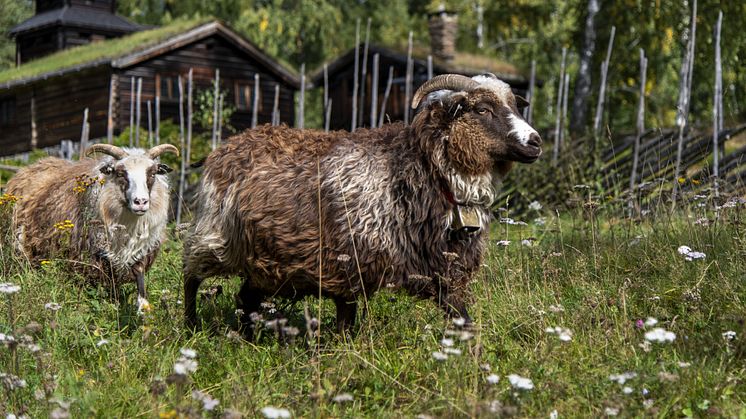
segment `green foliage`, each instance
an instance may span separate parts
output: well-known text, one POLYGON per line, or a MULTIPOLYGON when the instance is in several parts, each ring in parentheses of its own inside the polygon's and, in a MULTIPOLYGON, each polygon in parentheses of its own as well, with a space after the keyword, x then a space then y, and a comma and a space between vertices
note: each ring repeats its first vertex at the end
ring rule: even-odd
MULTIPOLYGON (((211 132, 213 128, 215 99, 215 92, 213 88, 199 90, 196 92, 195 103, 195 110, 194 119, 197 125, 203 129, 211 132)), ((231 104, 231 100, 224 100, 222 112, 218 120, 222 123, 222 127, 229 132, 235 132, 235 128, 230 125, 230 119, 236 109, 231 104)), ((230 97, 228 90, 220 90, 218 97, 222 94, 229 99, 230 97)))
POLYGON ((0 0, 0 71, 6 68, 11 68, 15 66, 16 56, 16 51, 15 42, 4 35, 13 27, 30 17, 34 11, 33 2, 29 0, 0 0))

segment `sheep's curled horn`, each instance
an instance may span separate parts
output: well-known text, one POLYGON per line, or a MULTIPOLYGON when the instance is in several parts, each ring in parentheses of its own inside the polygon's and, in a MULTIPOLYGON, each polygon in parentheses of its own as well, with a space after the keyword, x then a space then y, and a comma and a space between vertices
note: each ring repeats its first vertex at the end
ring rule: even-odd
MULTIPOLYGON (((86 155, 90 155, 95 152, 98 152, 109 155, 118 160, 120 160, 128 155, 126 151, 119 147, 108 144, 94 144, 86 150, 86 155)), ((178 156, 179 152, 177 148, 170 144, 163 144, 154 147, 147 151, 148 158, 154 159, 166 152, 172 152, 178 156)))
POLYGON ((420 103, 422 99, 432 92, 440 90, 448 90, 469 92, 480 86, 480 83, 468 77, 457 74, 447 74, 437 76, 425 82, 416 92, 412 100, 411 108, 416 109, 420 103))
POLYGON ((166 152, 170 152, 179 157, 179 152, 178 148, 173 145, 169 144, 161 144, 150 149, 147 154, 152 159, 154 159, 166 152))

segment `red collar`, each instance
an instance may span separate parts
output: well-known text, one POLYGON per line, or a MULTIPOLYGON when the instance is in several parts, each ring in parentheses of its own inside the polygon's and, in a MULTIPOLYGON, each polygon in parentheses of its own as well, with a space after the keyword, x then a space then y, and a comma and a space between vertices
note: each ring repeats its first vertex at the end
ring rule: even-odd
POLYGON ((442 178, 441 187, 442 192, 446 199, 451 205, 455 206, 464 205, 457 202, 453 193, 448 186, 447 182, 444 178, 443 180, 442 178))

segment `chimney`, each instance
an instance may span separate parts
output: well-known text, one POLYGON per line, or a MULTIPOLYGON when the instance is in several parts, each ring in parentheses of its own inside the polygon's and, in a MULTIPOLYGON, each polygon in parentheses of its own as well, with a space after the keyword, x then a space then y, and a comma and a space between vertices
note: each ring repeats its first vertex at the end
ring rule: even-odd
POLYGON ((448 61, 453 60, 456 50, 456 40, 458 29, 458 16, 456 12, 447 10, 443 4, 437 11, 433 12, 428 15, 428 23, 431 42, 431 51, 433 56, 439 60, 448 61))

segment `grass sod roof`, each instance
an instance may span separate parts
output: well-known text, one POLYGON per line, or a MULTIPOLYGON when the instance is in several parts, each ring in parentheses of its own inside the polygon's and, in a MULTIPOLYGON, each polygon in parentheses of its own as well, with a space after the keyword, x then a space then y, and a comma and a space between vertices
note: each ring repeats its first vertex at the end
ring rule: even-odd
POLYGON ((5 71, 0 72, 0 86, 53 73, 59 72, 88 64, 92 65, 99 64, 124 56, 136 51, 147 48, 178 34, 187 31, 211 20, 206 18, 186 20, 176 20, 171 24, 154 29, 139 32, 123 37, 93 43, 60 51, 53 54, 5 71))
MULTIPOLYGON (((159 44, 202 26, 215 21, 211 18, 197 18, 188 20, 177 20, 166 26, 139 32, 122 37, 85 45, 61 51, 8 70, 0 72, 0 88, 6 88, 41 78, 50 77, 70 71, 114 62, 115 60, 143 52, 159 44)), ((274 61, 283 68, 279 71, 293 84, 297 84, 297 75, 292 66, 283 61, 276 58, 267 56, 263 61, 274 61)), ((247 47, 262 55, 266 55, 254 46, 244 40, 237 40, 247 47)), ((241 37, 228 30, 234 38, 241 37)))

